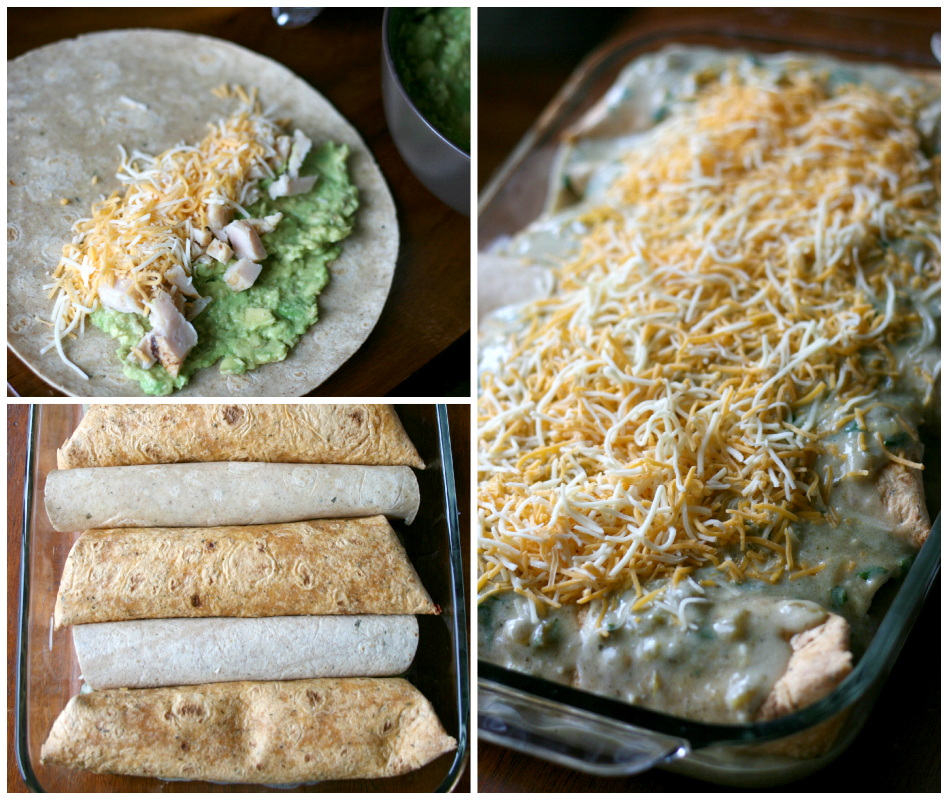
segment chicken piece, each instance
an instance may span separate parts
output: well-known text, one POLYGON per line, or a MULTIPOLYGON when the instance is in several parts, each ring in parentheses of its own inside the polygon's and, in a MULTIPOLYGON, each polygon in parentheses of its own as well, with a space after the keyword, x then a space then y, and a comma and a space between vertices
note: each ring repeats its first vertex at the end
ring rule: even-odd
POLYGON ((224 275, 224 280, 236 292, 244 291, 252 286, 262 270, 262 266, 258 263, 245 259, 241 259, 227 269, 224 275))
POLYGON ((318 176, 300 177, 294 178, 285 174, 268 186, 268 192, 272 200, 285 196, 292 196, 308 192, 314 187, 318 176))
POLYGON ((275 148, 280 161, 286 161, 291 153, 293 139, 288 135, 277 136, 275 143, 275 148))
POLYGON ((226 226, 225 231, 229 238, 230 243, 237 258, 258 262, 266 258, 266 252, 260 239, 254 227, 246 220, 238 220, 226 226))
POLYGON ((212 301, 213 297, 198 297, 197 299, 185 304, 185 316, 188 321, 190 321, 197 317, 212 301))
POLYGON ((909 541, 916 547, 920 548, 926 541, 931 528, 930 520, 925 499, 921 471, 896 462, 891 462, 881 470, 876 479, 876 485, 883 505, 889 517, 893 535, 909 541))
POLYGON ((227 263, 233 257, 234 253, 230 246, 226 243, 219 240, 214 240, 208 247, 206 251, 207 254, 221 263, 227 263))
POLYGON ((151 368, 157 360, 157 352, 153 351, 154 337, 149 333, 144 336, 135 347, 130 350, 127 359, 135 365, 147 370, 151 368))
POLYGON ((831 613, 824 622, 815 627, 797 634, 790 639, 792 653, 786 671, 767 696, 757 715, 758 720, 770 719, 793 712, 823 697, 835 688, 852 671, 852 654, 849 650, 849 624, 843 617, 831 613))
POLYGON ((298 129, 294 131, 292 147, 287 164, 287 174, 292 178, 297 178, 301 167, 306 156, 309 152, 313 142, 301 131, 298 129))
POLYGON ((214 238, 213 234, 209 228, 191 228, 191 240, 200 247, 205 249, 210 245, 214 238))
POLYGON ((279 212, 260 219, 249 219, 244 220, 251 225, 256 231, 260 235, 272 232, 276 227, 278 223, 282 220, 283 214, 279 212))
POLYGON ((209 203, 207 207, 207 215, 208 227, 212 229, 224 229, 232 219, 232 210, 224 205, 213 203, 209 203))
POLYGON ((97 290, 99 300, 104 307, 126 313, 144 313, 144 307, 137 298, 133 297, 127 293, 127 284, 117 279, 112 286, 100 285, 97 290))
POLYGON ((194 328, 185 318, 170 295, 161 292, 151 306, 150 320, 152 325, 150 350, 173 377, 177 377, 184 360, 197 342, 197 334, 194 328))
POLYGON ((179 263, 164 272, 164 278, 172 285, 176 287, 181 294, 193 297, 199 297, 198 291, 194 288, 191 277, 186 274, 183 268, 179 263))

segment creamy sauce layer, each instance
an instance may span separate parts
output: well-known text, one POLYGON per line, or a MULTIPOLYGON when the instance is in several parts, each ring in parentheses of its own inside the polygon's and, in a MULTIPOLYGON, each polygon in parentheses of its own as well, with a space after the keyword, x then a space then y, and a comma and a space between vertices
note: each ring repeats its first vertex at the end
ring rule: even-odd
MULTIPOLYGON (((775 585, 765 581, 729 582, 713 569, 702 569, 664 594, 663 601, 634 612, 635 592, 626 592, 606 602, 612 607, 598 624, 602 602, 548 611, 542 619, 535 618, 528 602, 509 592, 489 599, 478 607, 478 657, 497 664, 671 714, 706 721, 751 722, 764 699, 786 668, 791 654, 790 637, 824 622, 829 611, 844 616, 851 625, 851 649, 857 660, 866 649, 886 609, 871 606, 877 591, 887 582, 901 580, 910 566, 916 550, 905 541, 895 538, 880 517, 865 515, 844 520, 838 526, 809 524, 794 528, 800 561, 828 564, 820 573, 795 580, 785 578, 775 585)), ((879 500, 874 485, 850 485, 845 497, 876 508, 879 500)), ((836 509, 843 511, 847 504, 844 499, 836 509)))

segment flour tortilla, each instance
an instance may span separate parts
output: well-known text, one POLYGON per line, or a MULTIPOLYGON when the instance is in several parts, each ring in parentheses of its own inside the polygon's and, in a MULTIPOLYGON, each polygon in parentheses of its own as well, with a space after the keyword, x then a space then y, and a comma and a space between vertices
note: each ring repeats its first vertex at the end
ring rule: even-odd
POLYGON ((290 522, 312 519, 347 518, 381 515, 410 522, 416 517, 420 499, 417 480, 409 467, 249 463, 227 462, 93 468, 51 471, 46 480, 45 505, 51 523, 57 531, 76 531, 93 528, 143 527, 203 527, 290 522))
POLYGON ((53 339, 47 325, 53 306, 42 286, 48 283, 76 219, 89 216, 92 202, 122 186, 115 177, 120 146, 156 154, 183 141, 193 145, 206 135, 206 125, 235 111, 235 100, 219 100, 209 90, 224 83, 258 88, 263 106, 289 118, 318 145, 328 140, 350 145, 349 171, 361 197, 353 234, 343 242, 342 255, 330 268, 330 282, 318 298, 319 318, 283 362, 264 365, 241 376, 223 376, 216 365, 199 371, 176 396, 302 396, 324 382, 362 345, 377 321, 389 291, 398 249, 398 229, 394 205, 382 174, 358 133, 317 91, 280 64, 229 42, 187 33, 153 30, 122 30, 85 35, 31 51, 8 63, 7 305, 8 345, 35 373, 56 388, 72 396, 144 396, 138 383, 125 378, 116 355, 117 342, 87 321, 84 336, 64 344, 67 356, 91 377, 87 382, 60 360, 55 350, 39 353, 53 339))
POLYGON ((407 465, 424 469, 424 464, 404 430, 392 406, 375 404, 309 404, 294 405, 234 404, 92 405, 75 431, 57 452, 58 469, 169 463, 237 461, 379 465, 407 465))
POLYGON ((55 627, 96 622, 187 617, 257 617, 353 614, 415 614, 438 613, 390 525, 382 516, 353 520, 321 520, 286 524, 211 528, 136 528, 87 531, 79 537, 67 557, 54 611, 55 627))
POLYGON ((72 634, 83 680, 93 689, 132 688, 204 684, 245 680, 291 680, 328 677, 392 676, 407 671, 415 655, 419 636, 417 619, 409 615, 356 615, 348 616, 302 616, 255 618, 162 619, 99 623, 73 626, 72 634))
POLYGON ((446 733, 430 703, 406 680, 395 678, 357 678, 255 683, 240 682, 188 687, 93 692, 74 696, 57 719, 41 751, 41 763, 95 771, 162 778, 269 784, 288 784, 321 780, 386 777, 414 770, 457 747, 456 740, 446 733))

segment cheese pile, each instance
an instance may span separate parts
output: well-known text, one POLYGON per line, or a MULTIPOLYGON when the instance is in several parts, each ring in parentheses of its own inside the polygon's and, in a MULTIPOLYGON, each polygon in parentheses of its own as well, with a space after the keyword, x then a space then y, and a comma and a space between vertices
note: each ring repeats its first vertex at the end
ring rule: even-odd
POLYGON ((277 158, 276 139, 282 132, 276 122, 264 114, 253 90, 249 96, 240 85, 231 90, 224 85, 213 92, 220 97, 236 96, 241 102, 241 110, 225 120, 220 120, 198 146, 180 144, 155 157, 136 150, 129 156, 120 144, 121 163, 116 177, 128 186, 123 195, 118 192, 92 205, 92 217, 78 220, 73 227, 76 236, 64 246, 62 257, 53 274, 54 282, 45 286, 55 303, 52 317, 54 340, 42 353, 55 346, 62 360, 86 377, 63 353, 62 339, 84 328, 84 318, 99 306, 98 286, 128 285, 128 294, 140 302, 150 302, 162 291, 174 296, 179 288, 165 275, 179 264, 187 277, 191 277, 191 231, 207 228, 207 206, 212 203, 243 211, 259 197, 258 180, 276 177, 268 161, 277 158))
POLYGON ((642 586, 665 576, 676 582, 699 566, 713 565, 731 579, 796 577, 822 568, 795 562, 790 524, 822 517, 834 475, 815 470, 822 437, 842 428, 871 406, 877 384, 898 372, 889 344, 911 333, 930 345, 935 329, 926 306, 940 288, 940 157, 924 157, 915 127, 916 101, 909 93, 882 94, 868 87, 828 88, 827 82, 804 72, 774 78, 761 71, 748 77, 728 71, 656 128, 623 159, 622 172, 599 204, 588 204, 573 229, 581 228, 581 253, 555 271, 559 292, 516 311, 504 364, 481 375, 478 405, 479 600, 509 589, 531 600, 531 610, 592 601, 614 590, 634 588, 643 604, 663 591, 642 586), (896 238, 919 244, 914 260, 888 244, 896 238), (828 427, 819 412, 830 405, 837 409, 828 427))

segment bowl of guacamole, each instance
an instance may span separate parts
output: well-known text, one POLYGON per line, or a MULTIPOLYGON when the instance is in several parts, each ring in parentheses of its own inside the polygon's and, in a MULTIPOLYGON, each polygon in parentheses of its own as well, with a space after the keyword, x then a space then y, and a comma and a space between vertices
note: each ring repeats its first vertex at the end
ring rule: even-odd
POLYGON ((466 152, 470 153, 470 9, 466 7, 402 9, 403 13, 396 14, 391 28, 392 54, 398 76, 409 97, 426 119, 451 142, 466 152))
POLYGON ((417 178, 442 201, 461 213, 470 214, 470 144, 471 140, 470 55, 470 9, 466 7, 453 8, 388 8, 383 23, 383 98, 387 122, 398 150, 417 178))

